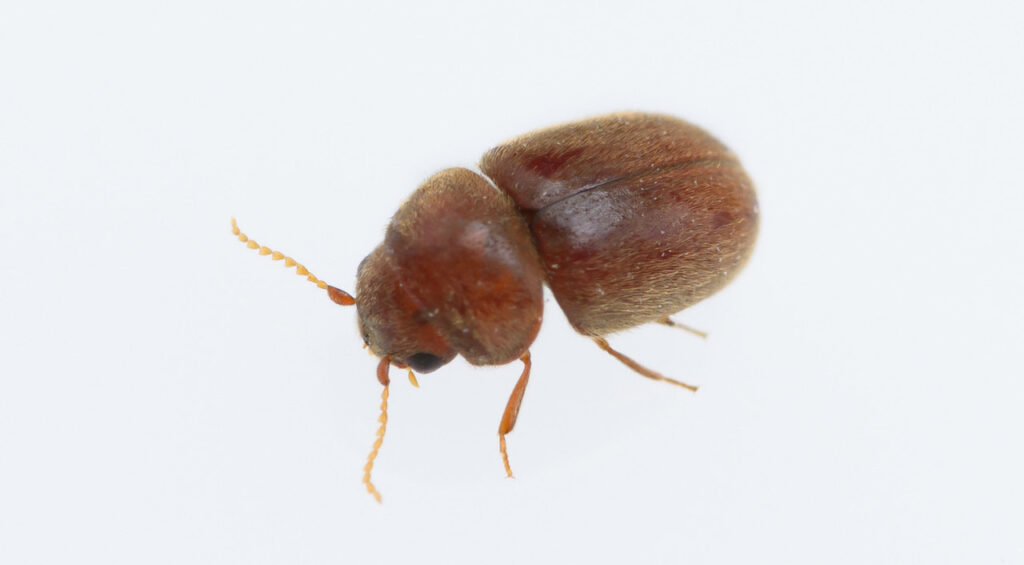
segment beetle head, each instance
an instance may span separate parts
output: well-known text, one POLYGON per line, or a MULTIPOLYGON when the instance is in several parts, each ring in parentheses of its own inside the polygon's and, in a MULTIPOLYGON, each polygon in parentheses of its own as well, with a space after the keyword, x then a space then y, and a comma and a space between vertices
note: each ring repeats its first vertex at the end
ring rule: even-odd
POLYGON ((418 373, 429 373, 448 363, 458 354, 433 322, 435 313, 424 309, 406 289, 406 284, 413 282, 404 280, 395 267, 393 258, 386 246, 382 244, 363 260, 359 267, 357 277, 357 306, 359 330, 364 341, 374 354, 381 357, 390 356, 394 365, 409 367, 418 373))

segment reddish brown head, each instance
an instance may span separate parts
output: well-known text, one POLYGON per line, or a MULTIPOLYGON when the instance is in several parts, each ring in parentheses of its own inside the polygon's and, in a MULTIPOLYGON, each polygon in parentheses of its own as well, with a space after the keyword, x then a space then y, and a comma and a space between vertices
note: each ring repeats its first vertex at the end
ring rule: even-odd
POLYGON ((432 321, 432 312, 419 303, 410 293, 394 260, 394 255, 381 243, 360 265, 357 277, 357 305, 359 329, 364 342, 368 345, 373 353, 380 357, 389 356, 395 361, 402 363, 421 373, 430 372, 449 362, 457 355, 449 341, 432 321))

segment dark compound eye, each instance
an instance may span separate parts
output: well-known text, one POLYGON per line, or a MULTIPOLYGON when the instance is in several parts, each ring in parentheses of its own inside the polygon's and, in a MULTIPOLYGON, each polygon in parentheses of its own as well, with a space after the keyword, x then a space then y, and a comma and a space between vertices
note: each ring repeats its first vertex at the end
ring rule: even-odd
POLYGON ((416 372, 425 373, 432 372, 446 363, 439 357, 428 353, 416 353, 407 359, 406 363, 416 372))

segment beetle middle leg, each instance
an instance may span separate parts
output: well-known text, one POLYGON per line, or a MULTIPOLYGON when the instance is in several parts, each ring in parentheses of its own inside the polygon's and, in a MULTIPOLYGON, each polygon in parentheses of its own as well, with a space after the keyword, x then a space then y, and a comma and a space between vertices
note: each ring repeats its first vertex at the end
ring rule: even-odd
POLYGON ((655 380, 667 382, 687 389, 696 392, 698 387, 667 377, 640 364, 631 358, 613 349, 604 338, 594 336, 593 340, 599 347, 610 354, 624 364, 643 376, 655 380))
POLYGON ((513 430, 525 392, 531 369, 531 361, 529 351, 526 351, 520 359, 524 364, 522 372, 509 398, 499 426, 499 447, 505 469, 508 477, 513 479, 513 474, 510 467, 507 451, 505 435, 513 430))

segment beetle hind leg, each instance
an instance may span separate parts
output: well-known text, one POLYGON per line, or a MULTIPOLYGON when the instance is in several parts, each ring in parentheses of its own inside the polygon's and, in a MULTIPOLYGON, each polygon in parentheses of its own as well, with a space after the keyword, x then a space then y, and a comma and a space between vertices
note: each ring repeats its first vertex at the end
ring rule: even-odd
POLYGON ((708 335, 706 332, 702 331, 678 322, 672 319, 668 316, 665 316, 655 322, 663 325, 680 329, 695 335, 703 339, 707 339, 708 335))
POLYGON ((604 338, 596 337, 592 339, 601 349, 607 352, 621 362, 641 375, 651 379, 670 383, 687 389, 696 392, 698 387, 667 377, 640 364, 631 358, 613 349, 604 338))

